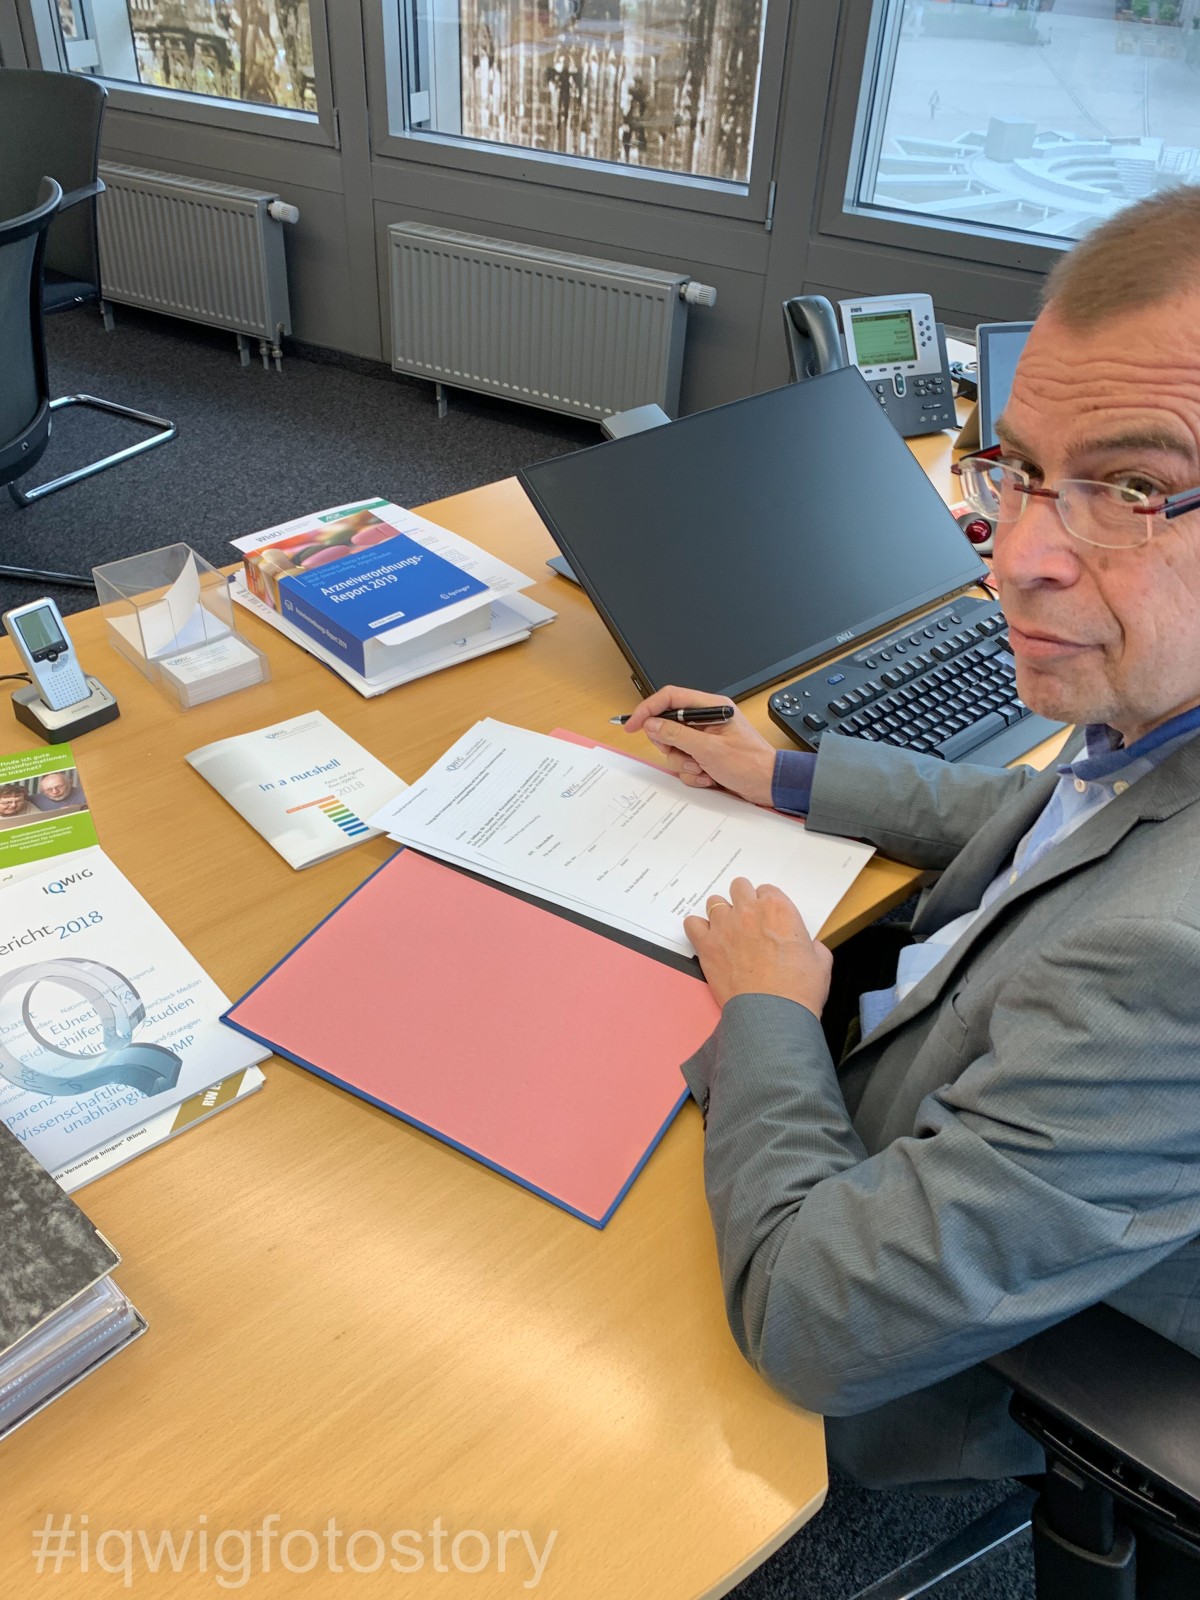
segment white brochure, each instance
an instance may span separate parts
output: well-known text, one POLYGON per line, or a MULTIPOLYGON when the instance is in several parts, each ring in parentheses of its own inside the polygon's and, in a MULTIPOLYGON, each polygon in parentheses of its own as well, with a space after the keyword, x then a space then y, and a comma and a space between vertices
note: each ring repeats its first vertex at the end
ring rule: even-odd
POLYGON ((726 794, 686 789, 673 775, 605 749, 587 748, 488 719, 475 725, 420 780, 370 820, 400 842, 479 871, 685 954, 692 953, 682 927, 684 917, 703 910, 710 893, 726 894, 734 877, 773 883, 791 897, 814 936, 874 852, 867 844, 808 833, 800 823, 726 794))
POLYGON ((43 870, 6 887, 0 899, 4 917, 0 938, 0 1117, 43 1165, 54 1172, 223 1079, 265 1058, 270 1053, 218 1020, 229 1004, 220 989, 100 848, 96 846, 47 863, 43 870))

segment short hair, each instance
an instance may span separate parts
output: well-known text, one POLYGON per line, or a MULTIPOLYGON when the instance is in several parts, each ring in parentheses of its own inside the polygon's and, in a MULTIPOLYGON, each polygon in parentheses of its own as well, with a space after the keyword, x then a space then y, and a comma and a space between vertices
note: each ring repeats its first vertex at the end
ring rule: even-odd
POLYGON ((15 796, 24 800, 28 798, 25 788, 19 783, 10 782, 0 785, 0 798, 6 798, 15 796))
POLYGON ((1193 288, 1200 290, 1200 184, 1178 184, 1126 207, 1094 229, 1060 259, 1045 280, 1041 303, 1079 330, 1111 316, 1134 311, 1193 288))

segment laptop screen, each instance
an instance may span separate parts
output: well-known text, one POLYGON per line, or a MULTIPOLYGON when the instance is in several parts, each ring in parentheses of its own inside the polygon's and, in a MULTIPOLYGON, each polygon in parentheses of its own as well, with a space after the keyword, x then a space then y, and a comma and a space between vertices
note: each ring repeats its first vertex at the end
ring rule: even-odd
POLYGON ((670 684, 741 696, 980 579, 987 570, 856 368, 848 367, 521 470, 519 479, 629 662, 642 693, 670 684))
POLYGON ((977 327, 978 400, 980 449, 987 449, 998 443, 995 424, 1008 400, 1018 362, 1033 322, 981 324, 977 327))

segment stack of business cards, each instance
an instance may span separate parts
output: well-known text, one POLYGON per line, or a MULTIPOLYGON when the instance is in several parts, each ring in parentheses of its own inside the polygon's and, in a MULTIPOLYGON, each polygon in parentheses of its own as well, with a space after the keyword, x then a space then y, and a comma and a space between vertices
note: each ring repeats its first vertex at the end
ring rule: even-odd
POLYGON ((264 656, 232 631, 217 640, 156 661, 155 665, 165 681, 174 691, 182 707, 187 709, 264 680, 269 675, 264 656))

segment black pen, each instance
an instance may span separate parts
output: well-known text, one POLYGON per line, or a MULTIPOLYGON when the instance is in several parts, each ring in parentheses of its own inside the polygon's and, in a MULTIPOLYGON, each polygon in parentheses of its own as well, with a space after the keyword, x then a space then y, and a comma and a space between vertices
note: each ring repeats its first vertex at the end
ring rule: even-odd
MULTIPOLYGON (((668 710, 658 714, 664 720, 690 726, 700 726, 722 724, 732 719, 736 709, 731 705, 687 707, 668 710)), ((622 726, 630 720, 629 715, 620 715, 611 718, 610 723, 622 726)))

